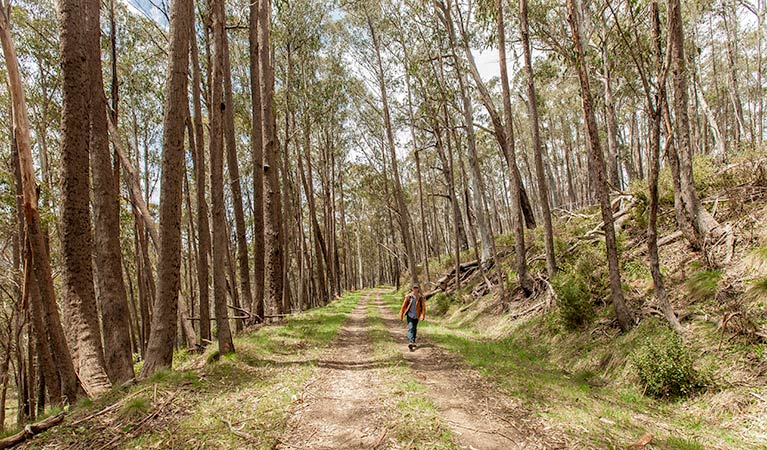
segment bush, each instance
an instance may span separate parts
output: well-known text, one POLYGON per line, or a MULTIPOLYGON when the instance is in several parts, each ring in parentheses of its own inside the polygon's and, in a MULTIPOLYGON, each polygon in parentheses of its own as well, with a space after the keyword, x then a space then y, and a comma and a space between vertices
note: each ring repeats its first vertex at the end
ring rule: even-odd
POLYGON ((702 270, 690 276, 686 283, 690 296, 697 301, 712 299, 716 294, 719 288, 719 283, 722 277, 722 273, 717 270, 702 270))
POLYGON ((594 317, 594 306, 591 299, 591 294, 585 282, 577 273, 569 272, 561 272, 555 276, 552 281, 552 285, 558 297, 558 310, 561 320, 565 326, 570 329, 574 329, 590 322, 594 317))
POLYGON ((441 292, 436 294, 430 299, 430 303, 433 303, 430 314, 436 316, 441 316, 445 314, 448 310, 452 301, 452 296, 444 293, 445 292, 441 292))
POLYGON ((638 378, 645 388, 645 393, 658 398, 670 398, 685 397, 699 390, 705 385, 704 378, 694 367, 693 355, 678 335, 666 335, 659 343, 649 340, 631 356, 631 361, 637 372, 638 378))

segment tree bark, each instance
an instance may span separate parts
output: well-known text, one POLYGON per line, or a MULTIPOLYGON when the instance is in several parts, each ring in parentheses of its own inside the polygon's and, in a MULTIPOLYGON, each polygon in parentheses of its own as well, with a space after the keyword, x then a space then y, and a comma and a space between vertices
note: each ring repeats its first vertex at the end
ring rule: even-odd
POLYGON ((264 174, 262 109, 260 73, 259 26, 259 1, 255 0, 250 3, 249 18, 249 55, 251 106, 251 130, 250 139, 253 175, 253 225, 254 235, 253 239, 254 255, 253 263, 254 267, 254 284, 253 301, 250 312, 261 319, 264 315, 265 252, 263 192, 264 188, 264 174))
POLYGON ((204 131, 202 115, 201 88, 202 82, 196 34, 193 15, 191 20, 190 39, 191 66, 192 72, 192 98, 194 118, 195 142, 194 176, 196 187, 196 199, 197 219, 199 236, 198 249, 199 262, 197 273, 199 292, 200 342, 203 346, 211 341, 209 286, 209 258, 211 251, 211 240, 206 193, 206 168, 204 131))
POLYGON ((283 285, 283 264, 281 230, 282 222, 282 208, 280 194, 279 165, 278 148, 276 144, 276 125, 274 113, 274 69, 271 54, 271 0, 259 0, 258 26, 260 91, 261 95, 261 114, 264 166, 264 185, 263 208, 264 218, 265 280, 264 287, 266 311, 268 315, 275 315, 282 312, 283 285))
POLYGON ((580 22, 575 5, 575 0, 567 0, 568 20, 571 29, 576 55, 575 63, 581 90, 582 107, 589 140, 589 150, 591 163, 595 177, 594 181, 600 205, 603 221, 611 291, 611 298, 619 325, 623 331, 630 329, 634 323, 631 314, 625 304, 623 293, 619 267, 618 252, 609 192, 609 188, 605 172, 605 163, 595 116, 586 60, 581 37, 580 22))
POLYGON ((250 271, 248 255, 248 245, 246 237, 246 229, 238 159, 237 154, 234 124, 234 109, 231 68, 228 38, 224 31, 223 42, 224 101, 225 106, 224 113, 224 125, 227 162, 234 214, 235 229, 237 240, 237 255, 241 294, 240 298, 242 305, 251 306, 253 301, 250 279, 250 271))
POLYGON ((141 372, 141 378, 148 377, 161 368, 171 367, 174 343, 176 338, 178 301, 180 285, 181 225, 182 186, 183 174, 186 166, 184 162, 184 132, 188 93, 189 58, 191 22, 193 15, 193 0, 176 0, 171 4, 169 64, 166 86, 163 127, 163 143, 160 211, 160 246, 158 278, 159 282, 158 296, 155 302, 146 360, 141 372))
MULTIPOLYGON (((545 175, 543 161, 543 151, 540 134, 538 111, 538 103, 532 66, 531 47, 528 26, 528 0, 520 0, 520 28, 522 40, 527 86, 528 102, 528 112, 530 123, 531 135, 534 151, 537 180, 544 226, 544 239, 548 278, 553 278, 557 270, 554 248, 553 230, 548 188, 545 175)), ((510 136, 513 128, 511 116, 511 106, 506 79, 503 85, 505 90, 504 99, 504 109, 508 109, 508 116, 506 120, 506 127, 510 136)), ((517 249, 517 268, 524 264, 524 243, 523 235, 517 238, 522 240, 522 249, 517 249)), ((517 195, 512 182, 512 215, 520 215, 515 210, 519 207, 514 204, 514 197, 517 195)), ((502 48, 503 52, 501 61, 503 65, 502 76, 505 71, 505 49, 502 48)), ((521 225, 515 225, 517 235, 522 234, 521 225)), ((503 31, 503 25, 499 23, 499 36, 503 31)), ((501 9, 502 0, 496 0, 499 9, 501 9)), ((515 154, 511 153, 511 158, 516 158, 515 154)), ((516 169, 517 177, 519 177, 518 169, 516 169)), ((523 288, 526 286, 521 283, 523 288)))
POLYGON ((678 200, 694 231, 693 236, 688 235, 688 239, 695 243, 700 243, 709 257, 709 263, 715 266, 728 263, 732 255, 732 250, 734 243, 732 232, 722 228, 713 216, 702 206, 695 187, 692 162, 692 146, 690 140, 690 125, 688 113, 688 84, 684 48, 684 35, 680 0, 667 0, 667 8, 669 16, 669 25, 672 78, 674 93, 674 106, 676 129, 675 138, 677 144, 671 152, 675 154, 678 164, 678 173, 673 176, 678 179, 679 191, 678 200), (722 241, 727 253, 721 258, 714 258, 710 251, 709 245, 722 241))
POLYGON ((607 170, 608 180, 612 188, 619 191, 622 189, 618 160, 618 129, 615 106, 615 102, 613 97, 612 80, 611 52, 606 42, 603 51, 603 68, 605 111, 605 119, 607 127, 607 170))
POLYGON ((64 260, 64 287, 66 311, 72 333, 73 349, 77 372, 85 390, 90 395, 97 395, 112 387, 106 371, 97 311, 92 262, 93 238, 91 234, 89 160, 89 100, 92 95, 86 50, 87 37, 85 30, 89 20, 82 8, 79 0, 61 0, 59 6, 61 68, 62 72, 61 171, 62 182, 61 229, 62 252, 64 260))
MULTIPOLYGON (((209 146, 211 166, 211 174, 210 179, 211 191, 213 238, 213 278, 214 306, 217 330, 217 338, 220 353, 224 354, 235 352, 228 319, 227 302, 226 273, 229 236, 227 232, 226 214, 224 200, 223 171, 223 147, 224 141, 223 118, 225 106, 223 95, 224 60, 225 48, 224 40, 225 26, 225 13, 224 0, 211 0, 213 51, 210 86, 211 90, 209 109, 209 127, 210 131, 209 146)), ((236 281, 232 280, 232 289, 236 289, 236 281)))
MULTIPOLYGON (((650 155, 648 182, 649 194, 648 229, 648 259, 656 297, 663 313, 672 328, 677 332, 681 332, 682 328, 669 302, 662 273, 660 269, 657 223, 659 204, 658 184, 660 167, 660 144, 662 113, 666 96, 666 71, 661 56, 661 39, 659 14, 657 1, 652 1, 651 6, 652 36, 656 70, 656 89, 655 102, 652 102, 649 91, 647 95, 648 107, 651 112, 651 124, 649 149, 650 155)), ((671 136, 667 136, 667 143, 671 143, 671 136)))
POLYGON ((96 276, 101 313, 107 375, 112 383, 120 384, 134 377, 130 338, 130 318, 122 268, 122 256, 120 244, 120 229, 119 186, 115 179, 109 143, 106 100, 103 86, 101 56, 100 0, 87 0, 86 55, 90 89, 90 155, 92 171, 94 198, 95 248, 96 276))
MULTIPOLYGON (((13 109, 13 120, 19 165, 19 175, 22 205, 26 227, 26 233, 29 246, 28 253, 32 267, 36 282, 40 292, 40 302, 37 306, 43 318, 45 332, 37 338, 45 339, 49 345, 50 355, 61 380, 61 398, 52 398, 52 401, 61 403, 74 402, 82 393, 61 323, 57 306, 48 251, 41 225, 38 207, 38 201, 27 109, 23 86, 17 58, 10 32, 10 25, 6 12, 5 2, 0 2, 0 39, 6 64, 9 88, 13 109)), ((34 302, 36 297, 31 297, 34 302)))

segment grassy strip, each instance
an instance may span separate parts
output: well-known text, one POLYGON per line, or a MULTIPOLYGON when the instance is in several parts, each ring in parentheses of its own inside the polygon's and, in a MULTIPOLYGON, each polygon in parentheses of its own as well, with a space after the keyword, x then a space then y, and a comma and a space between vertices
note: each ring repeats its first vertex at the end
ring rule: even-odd
POLYGON ((33 448, 52 446, 71 448, 99 448, 109 442, 119 443, 121 448, 159 448, 180 449, 203 448, 235 449, 248 448, 274 448, 284 430, 291 406, 307 379, 312 375, 318 357, 331 341, 364 293, 351 293, 325 307, 290 317, 282 324, 264 327, 235 339, 236 354, 220 356, 214 345, 202 355, 194 356, 178 353, 174 361, 175 371, 160 371, 147 380, 122 392, 115 391, 95 401, 84 401, 75 408, 65 424, 35 440, 33 448), (77 420, 104 409, 111 405, 116 406, 107 413, 75 425, 77 420))
POLYGON ((453 441, 452 433, 440 420, 436 408, 427 396, 425 387, 415 379, 413 374, 403 357, 401 348, 392 340, 391 336, 379 314, 378 308, 372 301, 366 307, 371 339, 374 349, 375 360, 387 361, 382 376, 384 384, 380 387, 384 394, 382 401, 387 404, 386 412, 392 412, 397 415, 389 418, 390 429, 389 434, 400 444, 404 445, 408 448, 451 449, 459 448, 453 441))
MULTIPOLYGON (((433 318, 419 325, 419 331, 431 341, 457 354, 491 381, 541 415, 545 421, 562 427, 585 445, 592 445, 598 448, 622 448, 648 432, 656 436, 652 444, 665 449, 740 448, 753 448, 754 443, 750 443, 716 420, 709 420, 699 412, 711 408, 716 417, 727 415, 712 405, 702 408, 694 399, 685 403, 654 400, 643 395, 639 387, 628 383, 610 383, 602 379, 593 370, 575 369, 571 372, 559 369, 556 362, 560 353, 573 351, 569 348, 580 343, 559 340, 556 347, 551 345, 553 341, 541 338, 541 329, 547 327, 545 316, 535 318, 521 325, 507 338, 496 340, 484 339, 481 334, 467 326, 458 326, 437 321, 433 318)), ((619 347, 632 345, 643 336, 652 333, 653 324, 649 322, 603 345, 613 345, 615 354, 624 351, 619 347)), ((389 307, 398 311, 401 296, 397 293, 383 296, 389 307)), ((586 353, 590 349, 580 348, 586 353)))

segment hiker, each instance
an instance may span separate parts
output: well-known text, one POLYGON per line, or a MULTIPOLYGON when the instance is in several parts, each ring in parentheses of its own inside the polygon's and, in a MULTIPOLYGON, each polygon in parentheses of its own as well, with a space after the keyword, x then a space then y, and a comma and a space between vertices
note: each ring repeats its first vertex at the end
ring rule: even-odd
POLYGON ((411 291, 405 297, 400 312, 400 322, 406 315, 408 330, 408 347, 411 352, 415 350, 416 346, 417 327, 419 320, 424 320, 425 316, 425 299, 418 284, 414 284, 411 291))

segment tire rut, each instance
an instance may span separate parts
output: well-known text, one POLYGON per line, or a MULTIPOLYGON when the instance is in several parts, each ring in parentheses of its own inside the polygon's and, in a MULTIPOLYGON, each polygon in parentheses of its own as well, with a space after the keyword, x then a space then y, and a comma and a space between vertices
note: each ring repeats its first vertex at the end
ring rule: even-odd
POLYGON ((441 418, 454 434, 455 440, 462 448, 483 450, 520 449, 554 449, 571 448, 571 444, 555 430, 545 426, 539 418, 527 411, 517 402, 500 392, 486 381, 475 371, 467 367, 464 361, 452 353, 432 344, 426 339, 419 337, 417 350, 413 352, 407 350, 406 328, 378 294, 374 302, 394 341, 401 346, 404 358, 408 363, 415 376, 426 388, 426 394, 437 408, 441 418))
POLYGON ((376 388, 380 383, 382 370, 390 362, 372 357, 373 351, 365 308, 370 296, 365 296, 356 306, 325 353, 320 357, 315 375, 306 384, 300 396, 296 400, 279 449, 373 449, 387 430, 383 421, 385 411, 376 388))

